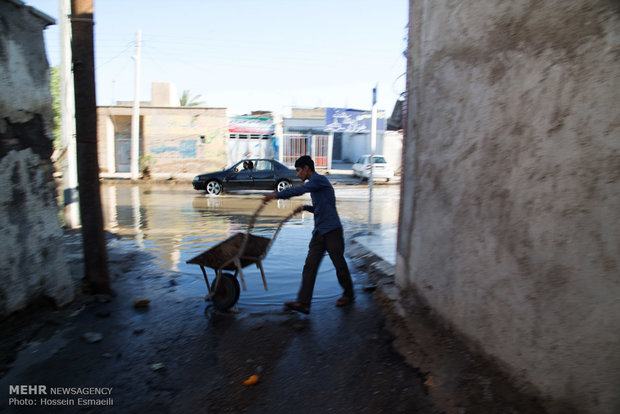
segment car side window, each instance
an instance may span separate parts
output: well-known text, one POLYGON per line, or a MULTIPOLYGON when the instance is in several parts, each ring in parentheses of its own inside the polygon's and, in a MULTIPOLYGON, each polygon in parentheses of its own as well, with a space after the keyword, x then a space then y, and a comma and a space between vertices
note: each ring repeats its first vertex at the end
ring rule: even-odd
POLYGON ((259 160, 261 161, 257 161, 256 164, 255 169, 258 171, 262 171, 271 170, 272 168, 271 162, 264 160, 259 160))

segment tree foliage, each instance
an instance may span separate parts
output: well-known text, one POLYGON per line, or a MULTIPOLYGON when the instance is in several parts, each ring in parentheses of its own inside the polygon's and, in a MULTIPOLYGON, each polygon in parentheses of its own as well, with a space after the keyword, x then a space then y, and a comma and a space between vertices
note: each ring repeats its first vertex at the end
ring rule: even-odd
POLYGON ((60 81, 59 66, 50 67, 50 90, 53 100, 53 125, 54 123, 53 132, 54 139, 53 144, 54 148, 57 149, 61 147, 61 131, 60 108, 61 105, 60 100, 60 81))
POLYGON ((197 100, 202 96, 200 95, 196 95, 192 97, 189 90, 184 90, 182 93, 180 100, 180 105, 183 106, 200 106, 204 104, 204 102, 197 100))

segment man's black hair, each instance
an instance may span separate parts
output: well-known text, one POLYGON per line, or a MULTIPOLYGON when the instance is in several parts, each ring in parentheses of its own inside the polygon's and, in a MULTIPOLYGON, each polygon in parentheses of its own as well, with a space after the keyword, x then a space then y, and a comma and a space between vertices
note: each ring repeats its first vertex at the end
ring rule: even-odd
POLYGON ((311 158, 311 157, 307 155, 303 155, 296 160, 295 165, 294 163, 295 168, 304 168, 304 166, 308 166, 313 173, 315 170, 314 162, 311 158))

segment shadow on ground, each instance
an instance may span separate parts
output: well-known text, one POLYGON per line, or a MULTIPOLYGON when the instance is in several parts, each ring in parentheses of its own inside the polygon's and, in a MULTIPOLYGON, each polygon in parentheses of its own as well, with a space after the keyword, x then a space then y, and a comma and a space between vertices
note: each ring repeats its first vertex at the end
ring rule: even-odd
MULTIPOLYGON (((391 347, 393 337, 384 327, 384 320, 371 294, 359 289, 357 302, 349 308, 336 308, 332 302, 316 302, 309 317, 283 310, 280 304, 251 308, 241 308, 229 313, 215 312, 203 298, 204 292, 188 297, 177 292, 174 281, 179 277, 153 265, 152 258, 141 252, 111 249, 109 253, 114 294, 110 296, 82 295, 68 307, 60 310, 41 304, 2 322, 3 337, 1 343, 3 354, 0 398, 6 405, 10 384, 42 384, 48 387, 112 387, 110 396, 87 397, 108 405, 77 406, 79 394, 66 396, 75 406, 42 406, 41 396, 36 396, 36 406, 8 406, 8 412, 161 413, 290 413, 365 413, 438 413, 429 398, 420 373, 409 366, 391 347), (133 300, 142 296, 149 291, 150 306, 135 309, 133 300), (244 386, 243 382, 252 374, 260 376, 257 385, 244 386)), ((49 400, 61 397, 46 395, 49 400)))

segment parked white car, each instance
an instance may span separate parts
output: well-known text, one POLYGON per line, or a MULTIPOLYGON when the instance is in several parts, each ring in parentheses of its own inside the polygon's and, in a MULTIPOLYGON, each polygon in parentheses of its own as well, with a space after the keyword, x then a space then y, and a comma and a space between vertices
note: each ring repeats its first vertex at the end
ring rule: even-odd
MULTIPOLYGON (((388 182, 394 175, 394 169, 385 159, 382 155, 374 155, 373 158, 373 171, 372 169, 373 178, 385 178, 388 182)), ((370 155, 362 155, 352 167, 354 176, 364 179, 368 179, 370 175, 371 164, 370 161, 370 155)))

